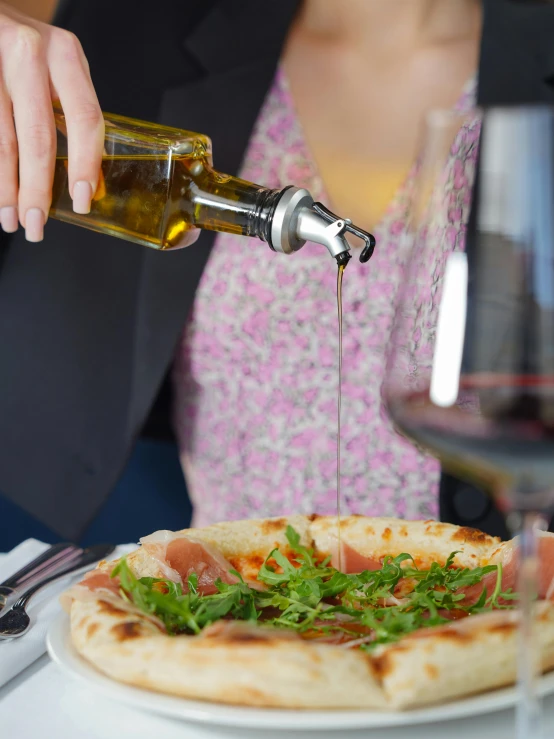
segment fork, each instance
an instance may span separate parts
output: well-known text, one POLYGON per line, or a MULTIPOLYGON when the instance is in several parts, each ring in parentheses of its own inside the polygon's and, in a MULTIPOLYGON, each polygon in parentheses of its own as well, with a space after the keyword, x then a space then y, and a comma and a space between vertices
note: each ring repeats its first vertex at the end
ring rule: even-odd
POLYGON ((26 606, 35 593, 47 585, 64 576, 85 568, 108 556, 116 548, 110 544, 100 544, 82 551, 77 560, 63 569, 56 572, 48 577, 37 582, 22 594, 4 615, 0 616, 0 640, 16 638, 25 635, 31 626, 30 618, 26 611, 26 606))

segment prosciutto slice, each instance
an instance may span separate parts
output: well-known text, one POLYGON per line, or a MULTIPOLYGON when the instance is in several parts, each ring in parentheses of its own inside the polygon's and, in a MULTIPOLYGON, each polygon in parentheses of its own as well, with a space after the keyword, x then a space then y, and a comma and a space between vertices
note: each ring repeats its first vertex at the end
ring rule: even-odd
POLYGON ((59 599, 63 609, 69 614, 73 600, 86 601, 94 600, 100 598, 110 601, 122 601, 119 589, 119 578, 112 579, 106 571, 96 569, 85 573, 82 580, 78 583, 62 593, 59 599))
POLYGON ((271 627, 264 627, 263 625, 246 622, 227 620, 220 620, 204 628, 198 638, 217 640, 230 643, 257 643, 288 640, 297 640, 301 638, 299 634, 291 630, 285 629, 278 629, 271 627))
MULTIPOLYGON (((538 598, 544 600, 554 600, 554 534, 549 532, 538 532, 538 553, 539 563, 538 598)), ((511 589, 513 593, 517 591, 518 556, 518 540, 516 538, 502 544, 493 554, 487 564, 502 564, 502 591, 511 589)), ((494 572, 485 576, 480 584, 465 589, 466 603, 476 602, 485 586, 488 595, 492 594, 496 585, 497 576, 494 572)))
POLYGON ((87 588, 90 592, 98 592, 100 591, 110 593, 119 596, 120 581, 118 577, 111 578, 109 573, 102 570, 93 570, 86 573, 81 581, 80 585, 87 588))
POLYGON ((61 606, 66 612, 70 614, 72 601, 89 602, 100 600, 112 606, 115 612, 123 612, 139 616, 155 624, 161 631, 166 632, 165 626, 161 620, 152 614, 143 611, 128 600, 123 598, 120 591, 120 581, 118 577, 111 578, 108 572, 101 570, 93 570, 86 573, 81 581, 64 592, 59 598, 61 606))
POLYGON ((195 574, 198 578, 198 590, 203 596, 218 592, 214 582, 218 579, 225 583, 232 584, 237 582, 238 578, 230 572, 232 566, 221 554, 216 548, 201 540, 189 535, 182 535, 169 531, 159 531, 140 540, 146 552, 157 561, 165 578, 181 584, 184 591, 188 591, 188 579, 191 574, 195 574))
MULTIPOLYGON (((381 569, 382 565, 382 560, 377 558, 368 557, 361 554, 354 549, 345 541, 341 540, 340 547, 340 569, 343 573, 348 574, 359 573, 363 571, 375 571, 381 569)), ((339 546, 337 541, 334 549, 331 553, 331 565, 339 570, 339 546)))
MULTIPOLYGON (((538 590, 539 599, 546 600, 554 600, 554 534, 549 532, 538 532, 539 575, 538 590)), ((511 590, 517 592, 517 583, 518 559, 517 555, 518 543, 517 538, 502 543, 485 564, 502 564, 502 591, 511 590)), ((373 571, 381 568, 382 560, 362 555, 345 542, 341 540, 341 570, 348 574, 369 570, 373 571)), ((489 597, 493 592, 496 586, 497 574, 493 572, 486 575, 480 583, 461 590, 466 596, 462 604, 467 606, 478 601, 484 587, 489 597)), ((413 585, 408 578, 403 578, 398 584, 395 593, 397 597, 412 589, 413 585)), ((338 546, 332 553, 331 565, 338 567, 338 546)))

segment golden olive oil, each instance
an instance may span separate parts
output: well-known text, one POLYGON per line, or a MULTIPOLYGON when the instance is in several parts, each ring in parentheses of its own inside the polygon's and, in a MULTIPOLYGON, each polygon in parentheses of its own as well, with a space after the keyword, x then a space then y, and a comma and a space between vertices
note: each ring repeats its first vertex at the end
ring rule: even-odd
POLYGON ((337 406, 337 509, 337 526, 338 548, 338 569, 341 570, 342 563, 341 542, 341 417, 342 395, 342 378, 343 330, 342 307, 342 291, 343 277, 345 265, 341 264, 338 268, 337 281, 337 298, 338 320, 338 346, 339 350, 338 361, 338 383, 337 406))
POLYGON ((206 150, 198 145, 189 155, 151 154, 104 156, 97 189, 88 215, 74 214, 68 186, 68 160, 64 155, 56 158, 51 214, 56 218, 86 226, 91 229, 163 250, 186 246, 195 240, 199 228, 248 235, 254 205, 262 188, 238 178, 222 175, 213 170, 206 150))

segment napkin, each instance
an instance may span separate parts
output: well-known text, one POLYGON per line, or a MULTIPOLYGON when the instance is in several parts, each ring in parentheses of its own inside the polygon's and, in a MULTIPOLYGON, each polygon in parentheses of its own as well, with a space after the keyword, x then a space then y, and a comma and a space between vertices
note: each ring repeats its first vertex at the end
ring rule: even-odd
MULTIPOLYGON (((39 591, 30 601, 27 611, 31 619, 31 628, 24 636, 10 640, 0 639, 0 687, 26 668, 46 652, 46 635, 51 623, 62 611, 59 601, 59 596, 73 581, 77 581, 82 577, 82 573, 68 575, 39 591)), ((23 566, 44 551, 49 545, 34 539, 28 539, 20 544, 7 554, 0 554, 0 583, 6 579, 23 566)), ((124 545, 109 556, 114 558, 137 547, 136 545, 124 545)))

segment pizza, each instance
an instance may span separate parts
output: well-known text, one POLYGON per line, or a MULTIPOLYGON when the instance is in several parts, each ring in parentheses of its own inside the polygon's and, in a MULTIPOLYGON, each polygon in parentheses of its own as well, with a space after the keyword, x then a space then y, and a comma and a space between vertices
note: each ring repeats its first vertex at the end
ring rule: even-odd
MULTIPOLYGON (((101 563, 65 595, 73 645, 83 658, 116 681, 182 697, 242 705, 289 708, 402 710, 446 701, 508 685, 515 681, 517 616, 517 542, 503 542, 474 529, 435 522, 351 516, 342 519, 339 538, 336 518, 312 515, 221 523, 207 528, 157 532, 142 539, 139 549, 116 561, 101 563)), ((535 616, 542 671, 554 668, 554 534, 540 534, 541 575, 535 616)))

